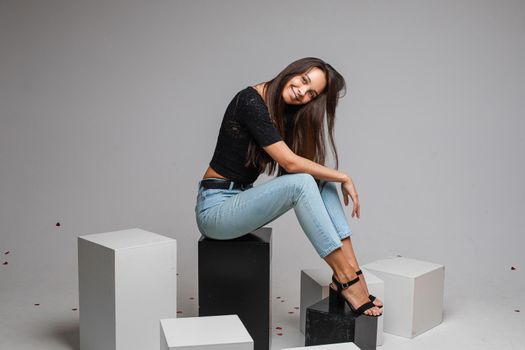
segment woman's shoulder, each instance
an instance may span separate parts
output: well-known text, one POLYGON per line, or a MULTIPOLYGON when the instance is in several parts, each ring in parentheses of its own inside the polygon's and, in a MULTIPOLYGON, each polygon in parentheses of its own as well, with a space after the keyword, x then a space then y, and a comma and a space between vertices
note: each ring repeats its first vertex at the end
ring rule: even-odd
POLYGON ((235 103, 236 107, 240 107, 244 109, 245 113, 247 109, 252 112, 263 113, 267 113, 267 107, 262 97, 254 86, 248 86, 241 90, 238 91, 234 98, 235 103))
POLYGON ((263 103, 264 105, 264 101, 259 93, 255 87, 251 86, 248 86, 238 92, 237 95, 246 102, 248 102, 254 104, 258 104, 263 103))

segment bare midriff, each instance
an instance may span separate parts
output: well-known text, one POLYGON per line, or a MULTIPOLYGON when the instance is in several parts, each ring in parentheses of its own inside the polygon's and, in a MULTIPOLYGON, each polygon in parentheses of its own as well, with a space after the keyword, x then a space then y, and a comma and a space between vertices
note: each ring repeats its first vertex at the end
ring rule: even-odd
POLYGON ((227 179, 227 178, 223 176, 216 172, 213 168, 209 167, 208 168, 205 173, 203 177, 203 179, 210 178, 220 178, 227 179))

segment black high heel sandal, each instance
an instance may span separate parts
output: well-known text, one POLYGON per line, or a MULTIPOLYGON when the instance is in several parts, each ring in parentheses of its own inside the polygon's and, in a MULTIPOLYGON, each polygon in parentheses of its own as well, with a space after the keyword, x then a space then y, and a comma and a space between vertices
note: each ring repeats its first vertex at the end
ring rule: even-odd
MULTIPOLYGON (((329 302, 330 308, 343 309, 345 302, 349 306, 352 312, 358 316, 362 314, 367 310, 377 306, 371 301, 367 302, 363 304, 356 309, 352 306, 350 302, 342 295, 342 291, 348 288, 354 284, 359 282, 359 276, 348 282, 342 283, 336 280, 335 276, 332 274, 332 279, 333 283, 338 287, 337 291, 330 287, 329 302)), ((366 315, 364 316, 377 317, 382 315, 366 315)))
MULTIPOLYGON (((370 294, 369 295, 369 300, 373 302, 376 298, 374 295, 370 294)), ((358 276, 362 274, 362 272, 363 271, 359 270, 357 272, 356 270, 356 275, 358 276)), ((374 304, 376 307, 381 308, 384 306, 382 305, 376 305, 374 304)))
MULTIPOLYGON (((337 293, 338 292, 334 290, 330 287, 330 296, 331 298, 335 298, 337 297, 335 293, 337 293), (333 291, 333 294, 332 292, 333 291)), ((369 300, 372 302, 377 298, 373 295, 369 294, 369 300)), ((380 309, 384 306, 382 305, 378 305, 374 304, 374 306, 380 309)), ((360 270, 359 269, 356 273, 358 276, 362 274, 362 271, 360 270)), ((341 307, 338 305, 336 305, 332 303, 332 306, 335 307, 341 307)), ((360 278, 359 276, 358 278, 360 278)))

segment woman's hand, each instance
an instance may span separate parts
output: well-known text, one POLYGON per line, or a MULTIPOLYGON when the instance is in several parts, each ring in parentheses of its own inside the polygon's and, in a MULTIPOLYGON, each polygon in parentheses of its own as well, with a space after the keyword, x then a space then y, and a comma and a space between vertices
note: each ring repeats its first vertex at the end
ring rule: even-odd
POLYGON ((348 206, 349 202, 348 196, 349 197, 350 196, 354 204, 351 216, 357 215, 357 218, 360 218, 360 206, 357 192, 353 183, 352 179, 348 176, 348 180, 342 183, 341 184, 341 188, 343 196, 345 206, 348 206))

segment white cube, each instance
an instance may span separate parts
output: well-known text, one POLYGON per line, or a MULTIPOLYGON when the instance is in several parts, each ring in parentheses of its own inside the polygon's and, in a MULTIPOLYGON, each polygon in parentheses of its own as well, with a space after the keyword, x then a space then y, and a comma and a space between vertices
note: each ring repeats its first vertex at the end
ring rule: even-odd
MULTIPOLYGON (((313 304, 329 296, 329 284, 331 283, 332 271, 329 267, 324 267, 322 268, 301 270, 300 289, 300 331, 304 334, 305 330, 306 314, 306 309, 313 304)), ((366 270, 362 269, 367 285, 370 294, 372 294, 384 301, 384 285, 383 281, 373 274, 366 270)), ((377 321, 377 336, 376 345, 381 346, 383 343, 383 317, 379 317, 377 321)))
POLYGON ((160 324, 161 350, 253 350, 253 340, 240 319, 237 315, 220 315, 218 316, 209 316, 161 319, 160 324))
POLYGON ((176 317, 176 240, 136 228, 134 229, 87 235, 78 237, 79 300, 80 320, 80 350, 107 350, 158 349, 160 345, 159 332, 159 318, 176 317))
POLYGON ((314 346, 302 347, 286 348, 281 350, 297 350, 301 349, 314 350, 359 350, 360 348, 353 343, 351 342, 346 342, 344 343, 338 343, 322 345, 314 346))
POLYGON ((384 281, 385 294, 384 303, 384 332, 410 338, 414 337, 434 327, 442 322, 443 310, 444 276, 444 266, 439 264, 401 257, 397 257, 379 260, 362 266, 384 281))
POLYGON ((329 285, 331 282, 331 277, 332 271, 328 268, 318 268, 316 269, 307 269, 301 270, 300 283, 300 330, 303 335, 305 331, 306 315, 306 308, 329 296, 329 285))

